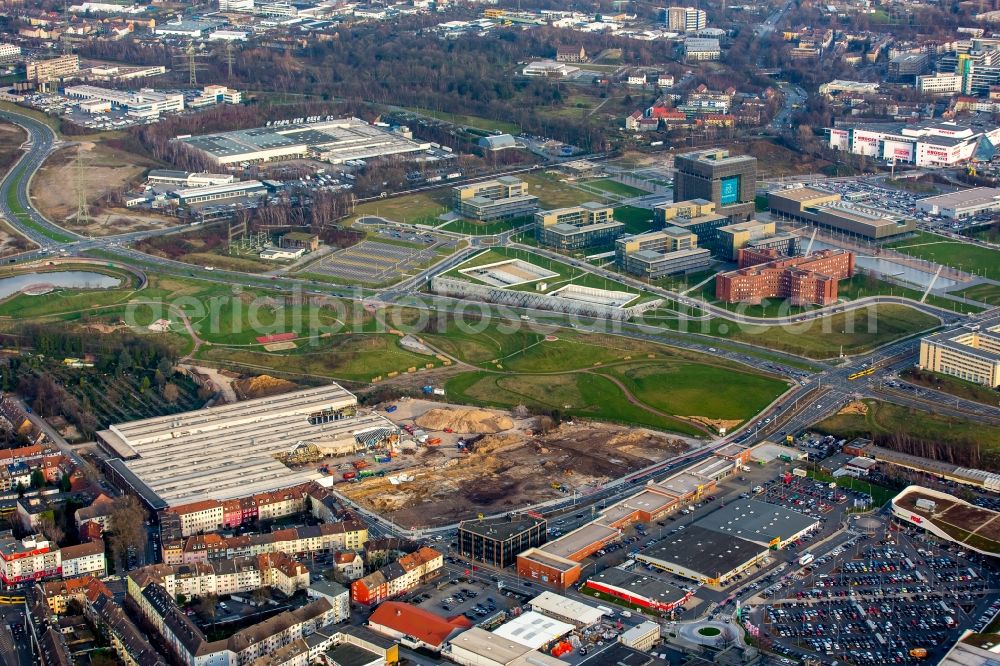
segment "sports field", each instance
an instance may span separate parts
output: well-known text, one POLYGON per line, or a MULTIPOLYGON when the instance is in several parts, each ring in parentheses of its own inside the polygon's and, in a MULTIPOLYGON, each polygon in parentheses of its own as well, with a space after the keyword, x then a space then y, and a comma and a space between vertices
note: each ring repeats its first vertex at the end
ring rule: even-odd
POLYGON ((947 239, 941 236, 920 231, 915 237, 895 242, 888 246, 898 251, 909 255, 992 279, 1000 281, 1000 251, 971 244, 947 239))

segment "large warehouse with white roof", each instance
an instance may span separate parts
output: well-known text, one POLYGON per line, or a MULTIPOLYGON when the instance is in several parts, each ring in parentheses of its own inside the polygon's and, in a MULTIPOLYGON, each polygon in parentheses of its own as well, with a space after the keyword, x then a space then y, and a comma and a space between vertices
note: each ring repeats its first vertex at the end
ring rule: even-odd
POLYGON ((267 162, 311 157, 338 164, 351 160, 363 160, 383 156, 422 152, 430 148, 430 144, 413 141, 402 134, 370 125, 357 117, 311 123, 285 124, 207 135, 179 137, 177 140, 205 154, 218 165, 267 162))
POLYGON ((113 458, 106 463, 111 478, 125 490, 133 491, 155 510, 207 499, 228 500, 288 487, 321 477, 312 467, 294 469, 283 464, 275 457, 299 446, 314 445, 321 451, 350 450, 398 436, 398 428, 379 414, 358 412, 356 396, 335 384, 279 395, 117 425, 97 433, 97 442, 113 458))

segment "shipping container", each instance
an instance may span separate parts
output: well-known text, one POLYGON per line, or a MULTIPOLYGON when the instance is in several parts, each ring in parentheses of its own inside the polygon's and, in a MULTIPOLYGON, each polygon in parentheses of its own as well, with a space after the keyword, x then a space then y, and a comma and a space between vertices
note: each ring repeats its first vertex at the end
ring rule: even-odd
POLYGON ((349 480, 354 479, 358 476, 356 472, 347 472, 343 473, 343 480, 349 480))
POLYGON ((435 437, 427 440, 427 445, 430 446, 435 446, 441 444, 441 439, 437 437, 435 437))

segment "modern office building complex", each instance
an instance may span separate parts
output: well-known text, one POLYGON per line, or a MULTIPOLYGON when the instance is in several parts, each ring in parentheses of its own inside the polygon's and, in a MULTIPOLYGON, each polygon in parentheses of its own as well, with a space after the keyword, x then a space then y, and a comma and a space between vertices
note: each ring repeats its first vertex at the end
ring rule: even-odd
POLYGON ((772 221, 752 221, 725 226, 718 229, 717 244, 719 257, 731 261, 736 261, 738 257, 738 250, 747 247, 754 249, 774 249, 785 255, 794 255, 797 249, 797 236, 793 234, 776 234, 776 224, 772 221))
POLYGON ((823 250, 804 257, 784 258, 775 250, 752 250, 744 248, 739 251, 739 269, 716 276, 716 297, 728 303, 736 302, 757 303, 766 298, 787 298, 795 305, 818 304, 825 305, 836 301, 839 280, 852 277, 854 270, 854 254, 843 250, 823 250))
POLYGON ((915 219, 885 210, 841 200, 841 195, 816 188, 801 186, 770 192, 768 196, 768 203, 772 216, 806 222, 828 229, 873 240, 882 240, 914 231, 916 227, 915 219))
POLYGON ((855 154, 919 166, 952 166, 970 160, 981 147, 992 155, 994 148, 1000 141, 1000 126, 983 126, 951 122, 929 121, 918 124, 889 123, 830 128, 829 146, 837 150, 842 150, 855 154))
POLYGON ((691 199, 704 199, 713 203, 717 213, 729 219, 731 223, 749 220, 755 212, 757 161, 755 157, 745 155, 731 156, 727 150, 713 149, 678 155, 675 160, 674 202, 680 202, 691 199))
POLYGON ((613 220, 613 207, 593 202, 588 202, 577 206, 546 211, 535 212, 536 238, 541 245, 566 250, 575 250, 594 246, 611 245, 621 234, 625 224, 613 220))
POLYGON ((716 205, 710 201, 702 199, 659 204, 653 207, 654 217, 654 225, 661 229, 671 226, 696 234, 698 246, 707 249, 711 252, 716 252, 718 240, 718 230, 731 222, 727 217, 716 212, 716 205))
POLYGON ((617 239, 615 250, 616 265, 622 271, 648 279, 656 279, 673 274, 697 271, 708 267, 711 262, 711 252, 707 249, 698 247, 698 236, 694 233, 678 226, 668 226, 662 230, 635 235, 617 239))
POLYGON ((705 11, 691 7, 684 7, 675 6, 665 9, 667 28, 672 31, 683 32, 697 32, 707 26, 707 17, 705 11))
POLYGON ((1000 317, 972 324, 967 324, 921 339, 919 368, 957 377, 961 379, 995 388, 1000 386, 1000 317))
POLYGON ((919 211, 951 219, 958 220, 984 213, 994 213, 1000 210, 1000 188, 978 187, 920 199, 916 202, 916 206, 919 211))
POLYGON ((481 221, 488 221, 533 215, 538 209, 538 198, 527 193, 527 183, 513 176, 503 176, 496 179, 452 188, 456 210, 465 217, 481 221))
POLYGON ((458 533, 459 551, 463 557, 499 568, 503 568, 515 563, 519 553, 544 544, 546 540, 547 523, 544 518, 521 514, 488 519, 463 521, 460 525, 458 533))
POLYGON ((206 155, 216 164, 261 163, 310 157, 336 164, 385 156, 410 154, 424 151, 431 147, 429 143, 419 143, 405 137, 402 133, 392 132, 370 125, 357 117, 311 123, 277 124, 265 127, 176 139, 206 155))

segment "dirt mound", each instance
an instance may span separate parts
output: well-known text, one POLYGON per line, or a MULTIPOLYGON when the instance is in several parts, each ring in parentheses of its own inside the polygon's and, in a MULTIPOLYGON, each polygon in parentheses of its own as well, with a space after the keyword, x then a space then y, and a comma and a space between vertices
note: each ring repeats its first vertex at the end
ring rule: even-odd
POLYGON ((864 415, 868 413, 868 406, 866 403, 859 401, 855 401, 850 403, 840 410, 837 414, 853 414, 864 415))
POLYGON ((233 383, 238 393, 248 399, 260 398, 284 393, 297 389, 297 385, 290 381, 273 377, 268 375, 262 375, 237 381, 233 383))
POLYGON ((712 428, 718 431, 724 427, 727 431, 740 424, 741 420, 723 419, 715 419, 707 417, 697 416, 688 416, 683 418, 712 428))
POLYGON ((441 430, 450 429, 457 433, 468 434, 485 434, 501 432, 513 428, 514 423, 510 417, 478 409, 458 409, 434 408, 414 420, 419 427, 429 430, 441 430))

